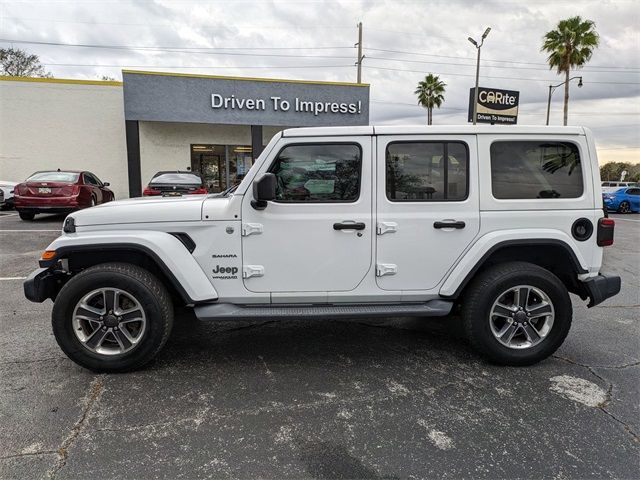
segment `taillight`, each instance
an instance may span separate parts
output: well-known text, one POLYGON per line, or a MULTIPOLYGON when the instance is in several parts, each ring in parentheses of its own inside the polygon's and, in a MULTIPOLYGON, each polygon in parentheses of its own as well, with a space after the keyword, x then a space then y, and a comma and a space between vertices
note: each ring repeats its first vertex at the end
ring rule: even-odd
POLYGON ((160 195, 163 193, 159 190, 153 189, 154 188, 146 187, 143 192, 143 196, 153 196, 160 195))
POLYGON ((597 239, 597 246, 611 246, 614 242, 614 233, 615 223, 614 219, 610 218, 600 218, 598 222, 597 239))
POLYGON ((25 195, 27 192, 27 186, 24 184, 18 184, 14 189, 14 194, 21 195, 25 195))
POLYGON ((206 188, 202 187, 200 188, 199 188, 190 192, 190 193, 195 194, 208 194, 208 190, 206 188))

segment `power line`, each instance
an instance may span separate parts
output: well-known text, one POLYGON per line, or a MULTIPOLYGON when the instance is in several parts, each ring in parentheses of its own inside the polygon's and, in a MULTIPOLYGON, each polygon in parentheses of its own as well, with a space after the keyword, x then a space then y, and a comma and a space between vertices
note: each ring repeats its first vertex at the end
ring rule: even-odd
MULTIPOLYGON (((366 47, 365 50, 389 53, 394 53, 410 55, 443 58, 453 59, 476 60, 472 57, 452 56, 448 55, 430 54, 399 50, 382 49, 366 47)), ((505 63, 528 65, 536 65, 549 67, 547 63, 535 62, 527 62, 507 60, 483 59, 483 62, 488 61, 488 62, 505 63)), ((611 66, 589 65, 581 68, 585 69, 596 68, 619 69, 627 69, 640 70, 640 67, 611 66)))
MULTIPOLYGON (((57 42, 31 41, 4 39, 0 39, 0 42, 15 44, 28 44, 52 46, 61 46, 87 48, 109 49, 118 50, 137 50, 155 52, 167 52, 214 55, 235 56, 251 56, 272 57, 295 58, 318 58, 341 59, 352 59, 352 56, 318 55, 300 55, 282 54, 231 52, 205 51, 201 50, 227 50, 226 48, 218 47, 158 47, 138 46, 116 45, 82 44, 76 44, 57 42)), ((298 47, 294 50, 299 50, 304 49, 303 47, 298 47)), ((320 47, 310 47, 309 50, 315 49, 320 47)), ((335 47, 338 48, 347 48, 351 49, 353 47, 335 47)))
MULTIPOLYGON (((553 82, 553 80, 516 77, 509 77, 491 76, 483 75, 483 78, 510 80, 544 82, 546 83, 553 82)), ((363 65, 364 68, 390 71, 425 74, 424 70, 413 70, 384 67, 367 65, 363 65)), ((595 81, 591 81, 588 83, 595 84, 626 85, 640 85, 640 82, 615 82, 595 81)), ((476 77, 472 74, 450 73, 443 73, 431 72, 438 75, 447 76, 476 77)))
POLYGON ((352 68, 353 64, 333 65, 310 65, 302 66, 298 65, 292 66, 213 66, 205 66, 201 65, 197 66, 173 65, 151 65, 107 64, 85 64, 63 63, 43 63, 43 65, 48 66, 77 67, 93 67, 124 68, 150 68, 167 69, 171 68, 194 69, 294 69, 317 68, 343 68, 347 67, 352 68))
MULTIPOLYGON (((366 58, 376 60, 389 61, 424 64, 447 65, 466 67, 476 67, 476 64, 465 64, 449 62, 425 61, 418 60, 400 59, 384 57, 370 56, 366 58)), ((485 65, 486 68, 494 68, 507 69, 547 71, 549 70, 548 68, 528 67, 505 66, 501 65, 485 65)), ((622 72, 615 70, 591 70, 587 73, 619 73, 640 75, 640 71, 622 72)))

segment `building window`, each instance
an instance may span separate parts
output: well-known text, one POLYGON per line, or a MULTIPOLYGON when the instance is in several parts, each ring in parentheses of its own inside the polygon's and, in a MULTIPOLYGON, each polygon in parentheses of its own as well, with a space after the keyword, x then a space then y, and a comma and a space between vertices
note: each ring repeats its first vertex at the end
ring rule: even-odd
POLYGON ((196 144, 191 146, 191 167, 192 171, 199 174, 202 178, 207 189, 212 193, 221 192, 239 183, 253 164, 252 147, 244 145, 224 145, 196 144))
POLYGON ((392 201, 422 202, 435 201, 460 201, 467 198, 468 190, 468 150, 466 144, 459 142, 395 142, 388 145, 386 151, 386 194, 388 199, 392 201))
POLYGON ((551 141, 498 141, 491 144, 490 150, 492 187, 493 196, 497 199, 525 199, 576 198, 581 196, 583 192, 583 177, 578 147, 574 143, 551 141))
POLYGON ((270 170, 277 177, 276 196, 276 201, 293 203, 302 202, 354 202, 359 198, 362 157, 360 145, 354 144, 305 144, 287 146, 279 154, 270 170))

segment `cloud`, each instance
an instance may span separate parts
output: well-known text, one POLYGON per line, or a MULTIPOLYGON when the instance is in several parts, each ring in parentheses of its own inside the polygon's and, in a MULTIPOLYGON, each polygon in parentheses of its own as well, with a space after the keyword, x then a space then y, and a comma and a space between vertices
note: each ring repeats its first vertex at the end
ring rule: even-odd
MULTIPOLYGON (((185 0, 144 0, 88 2, 38 0, 4 4, 0 13, 0 37, 7 39, 142 47, 187 47, 182 51, 90 48, 15 44, 37 54, 56 77, 93 78, 106 74, 120 79, 122 67, 200 73, 341 81, 355 81, 357 22, 363 21, 365 56, 362 80, 371 84, 372 99, 371 112, 371 123, 424 123, 427 115, 416 103, 412 90, 427 73, 438 73, 447 84, 444 107, 433 114, 435 123, 466 123, 469 88, 474 84, 476 51, 466 37, 479 37, 487 26, 493 27, 482 50, 481 85, 521 91, 520 123, 544 124, 549 83, 561 83, 564 79, 548 69, 545 55, 540 50, 542 36, 563 18, 578 14, 595 22, 602 42, 587 67, 573 73, 584 77, 584 88, 571 84, 570 123, 593 127, 600 146, 639 147, 640 64, 638 54, 640 47, 640 11, 632 0, 587 0, 579 2, 556 0, 519 1, 513 0, 465 1, 456 0, 408 1, 289 0, 204 2, 185 0), (225 50, 192 50, 196 48, 229 48, 225 50), (265 50, 266 47, 292 48, 288 50, 265 50)), ((556 90, 552 102, 552 122, 561 121, 562 89, 556 90)), ((629 159, 640 150, 626 149, 629 159)))

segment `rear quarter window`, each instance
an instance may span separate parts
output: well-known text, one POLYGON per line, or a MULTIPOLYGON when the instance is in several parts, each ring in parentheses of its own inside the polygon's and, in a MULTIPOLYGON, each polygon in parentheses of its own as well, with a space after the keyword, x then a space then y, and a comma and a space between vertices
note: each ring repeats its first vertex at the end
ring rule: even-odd
POLYGON ((577 145, 569 142, 547 141, 496 141, 490 146, 492 192, 495 199, 539 199, 562 198, 579 198, 583 192, 583 177, 580 153, 577 145))

